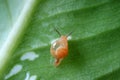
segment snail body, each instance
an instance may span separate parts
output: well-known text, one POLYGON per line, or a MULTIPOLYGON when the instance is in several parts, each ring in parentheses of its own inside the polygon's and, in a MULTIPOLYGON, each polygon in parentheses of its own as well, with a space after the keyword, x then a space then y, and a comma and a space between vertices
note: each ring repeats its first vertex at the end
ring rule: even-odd
POLYGON ((66 57, 68 53, 68 45, 67 36, 61 36, 59 39, 54 42, 53 43, 51 46, 50 50, 51 54, 55 59, 55 66, 58 66, 62 60, 62 59, 66 57))

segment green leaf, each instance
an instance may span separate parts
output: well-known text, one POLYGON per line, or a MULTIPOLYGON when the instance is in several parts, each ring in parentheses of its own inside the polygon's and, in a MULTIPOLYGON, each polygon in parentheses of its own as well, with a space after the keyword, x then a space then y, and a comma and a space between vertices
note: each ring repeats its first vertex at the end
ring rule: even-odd
POLYGON ((0 42, 1 46, 0 55, 0 80, 8 79, 9 80, 118 80, 120 79, 119 75, 120 71, 120 57, 119 59, 120 53, 120 25, 120 8, 119 10, 120 4, 120 0, 100 0, 102 1, 96 0, 44 0, 40 1, 34 0, 29 0, 30 2, 25 1, 21 2, 21 3, 17 0, 8 1, 6 0, 1 0, 0 12, 1 10, 0 19, 1 23, 0 28, 0 38, 1 36, 0 42), (64 35, 69 33, 70 31, 74 30, 74 32, 71 36, 71 40, 68 41, 69 47, 69 54, 61 63, 58 67, 53 66, 54 58, 50 54, 50 46, 52 41, 59 37, 57 33, 54 31, 54 27, 57 27, 60 32, 64 35), (28 5, 28 7, 23 14, 24 8, 22 7, 28 5), (20 3, 21 5, 16 5, 16 3, 20 3), (4 7, 4 12, 3 10, 4 7))
POLYGON ((29 2, 21 1, 25 3, 25 5, 24 7, 22 3, 20 6, 21 7, 18 7, 18 9, 21 8, 19 9, 24 8, 21 11, 21 13, 16 9, 12 8, 15 7, 16 3, 19 3, 19 1, 15 1, 13 0, 14 3, 12 3, 8 1, 5 0, 5 1, 2 0, 1 3, 2 4, 0 8, 1 12, 3 11, 3 13, 2 13, 0 18, 1 22, 3 21, 5 22, 1 23, 1 38, 3 35, 3 39, 0 40, 1 41, 0 45, 1 43, 2 47, 0 50, 0 59, 1 63, 0 67, 0 71, 2 71, 2 66, 3 68, 5 64, 10 57, 11 55, 14 51, 17 46, 17 45, 19 42, 19 40, 22 34, 24 34, 24 29, 25 31, 26 25, 27 25, 29 21, 26 20, 30 19, 31 13, 32 15, 33 10, 32 10, 36 3, 35 2, 35 1, 30 0, 29 2), (5 21, 8 22, 8 25, 6 25, 5 21), (15 11, 17 16, 14 16, 14 15, 15 11), (20 13, 18 16, 17 12, 19 12, 20 13), (5 33, 3 29, 7 30, 5 31, 5 33), (5 9, 5 10, 3 9, 4 7, 5 9), (10 26, 11 28, 8 27, 10 26), (4 18, 5 16, 5 20, 4 18), (5 13, 7 14, 4 14, 5 13))

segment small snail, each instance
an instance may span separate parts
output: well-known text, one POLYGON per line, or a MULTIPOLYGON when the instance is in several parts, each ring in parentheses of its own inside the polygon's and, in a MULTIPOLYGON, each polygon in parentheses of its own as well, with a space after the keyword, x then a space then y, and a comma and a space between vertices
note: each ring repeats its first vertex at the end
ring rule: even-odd
POLYGON ((55 59, 55 61, 54 65, 57 66, 61 63, 61 62, 68 54, 68 39, 67 41, 68 36, 73 32, 70 32, 67 36, 63 35, 61 35, 61 33, 55 28, 54 28, 57 33, 61 36, 59 39, 54 42, 53 43, 51 46, 50 50, 51 54, 55 59))

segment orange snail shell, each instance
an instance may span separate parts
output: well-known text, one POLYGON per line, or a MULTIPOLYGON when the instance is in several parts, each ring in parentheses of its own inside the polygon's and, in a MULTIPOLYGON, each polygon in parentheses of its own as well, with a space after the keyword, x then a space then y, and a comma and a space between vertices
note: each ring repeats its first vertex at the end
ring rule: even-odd
POLYGON ((56 61, 55 62, 55 66, 58 66, 63 58, 67 56, 68 52, 68 45, 67 36, 62 36, 52 44, 51 47, 50 51, 52 56, 55 57, 56 61))

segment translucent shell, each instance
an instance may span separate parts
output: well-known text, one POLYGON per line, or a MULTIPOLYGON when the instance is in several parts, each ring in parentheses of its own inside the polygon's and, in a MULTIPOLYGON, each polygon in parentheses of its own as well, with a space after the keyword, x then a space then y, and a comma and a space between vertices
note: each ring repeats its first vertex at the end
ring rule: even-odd
POLYGON ((64 57, 66 57, 68 53, 68 44, 67 37, 66 36, 62 36, 52 44, 50 50, 51 54, 55 59, 55 64, 54 62, 55 66, 58 66, 64 57))

